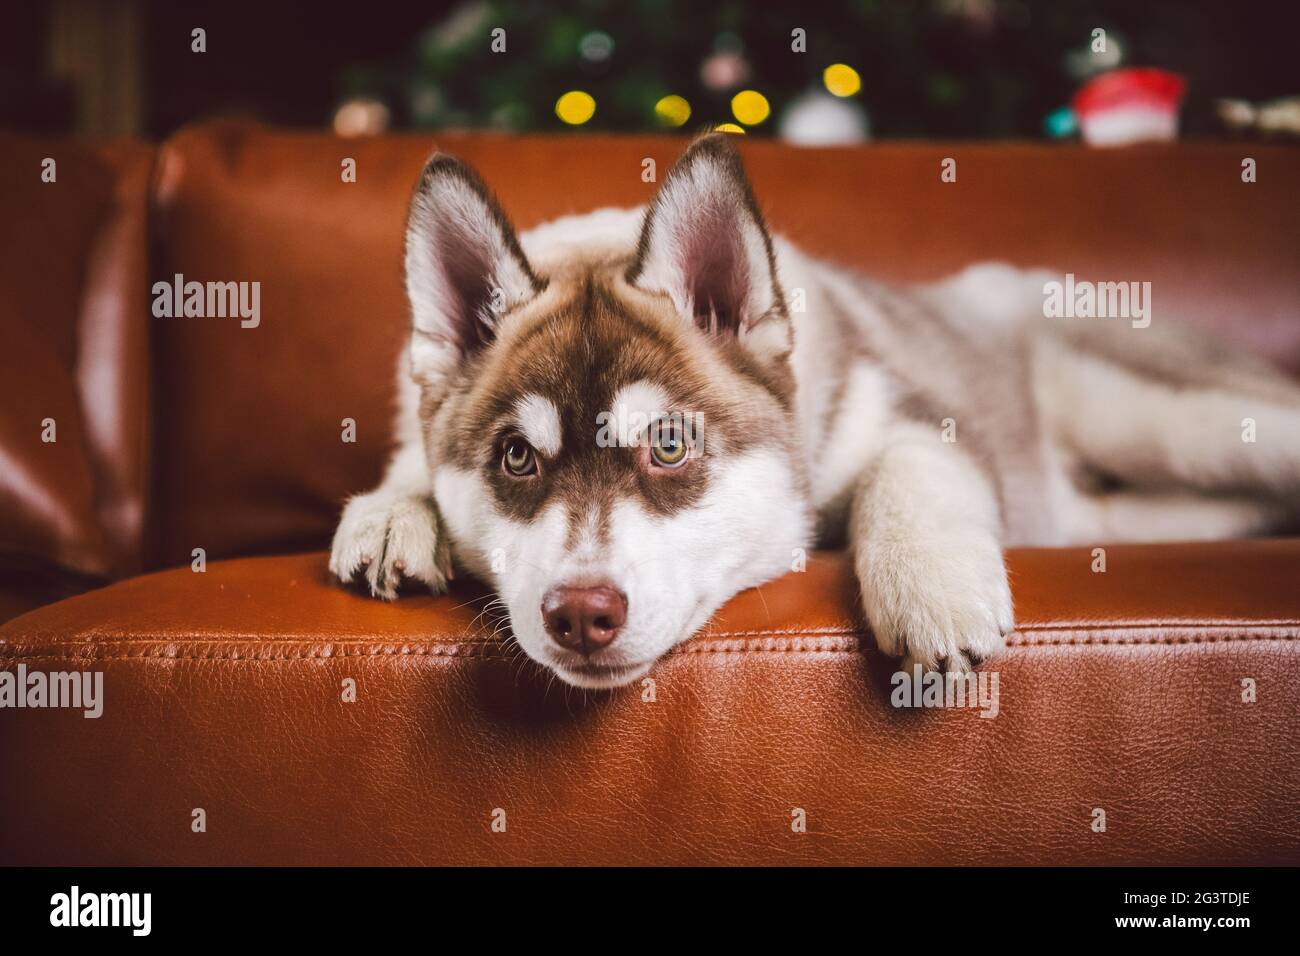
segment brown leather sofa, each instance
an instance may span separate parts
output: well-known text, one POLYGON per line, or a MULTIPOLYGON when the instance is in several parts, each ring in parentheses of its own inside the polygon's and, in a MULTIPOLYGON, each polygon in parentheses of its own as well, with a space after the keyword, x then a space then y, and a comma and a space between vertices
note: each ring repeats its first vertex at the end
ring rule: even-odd
MULTIPOLYGON (((1300 540, 1106 547, 1106 572, 1094 573, 1092 549, 1011 551, 1018 629, 999 662, 1000 710, 897 710, 889 704, 892 664, 871 647, 841 555, 818 554, 805 571, 734 599, 709 628, 656 667, 654 700, 640 687, 600 695, 562 688, 532 670, 480 615, 485 592, 467 580, 443 598, 414 592, 388 605, 334 585, 324 555, 342 499, 377 482, 389 442, 394 373, 407 317, 399 268, 405 203, 420 164, 436 144, 476 164, 522 228, 564 212, 646 200, 642 158, 666 168, 683 143, 671 138, 421 136, 350 140, 224 122, 187 129, 159 146, 0 138, 0 651, 0 670, 103 670, 106 701, 98 720, 69 709, 0 709, 0 863, 833 863, 1300 863, 1300 540), (188 279, 262 282, 261 322, 152 317, 149 287, 180 273, 188 279), (343 159, 356 159, 357 182, 341 181, 343 159), (41 182, 43 159, 56 159, 56 182, 41 182), (343 419, 356 422, 356 442, 341 441, 343 419)), ((1109 151, 1035 145, 911 144, 808 150, 753 140, 742 149, 771 223, 812 251, 894 280, 935 277, 980 257, 1153 283, 1157 320, 1207 324, 1300 369, 1300 151, 1279 146, 1194 144, 1109 151), (958 159, 958 182, 940 182, 942 158, 958 159), (1241 182, 1245 156, 1257 160, 1258 182, 1241 182)))

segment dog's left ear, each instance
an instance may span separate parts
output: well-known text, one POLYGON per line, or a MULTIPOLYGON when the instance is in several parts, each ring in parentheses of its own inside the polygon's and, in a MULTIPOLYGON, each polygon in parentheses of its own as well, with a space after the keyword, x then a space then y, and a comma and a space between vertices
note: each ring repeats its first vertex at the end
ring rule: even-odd
POLYGON ((626 276, 630 283, 646 291, 667 294, 683 316, 690 317, 701 330, 714 335, 734 335, 767 353, 783 354, 789 350, 789 325, 787 309, 776 271, 772 244, 739 156, 726 133, 714 133, 695 140, 671 169, 645 215, 636 257, 626 276))

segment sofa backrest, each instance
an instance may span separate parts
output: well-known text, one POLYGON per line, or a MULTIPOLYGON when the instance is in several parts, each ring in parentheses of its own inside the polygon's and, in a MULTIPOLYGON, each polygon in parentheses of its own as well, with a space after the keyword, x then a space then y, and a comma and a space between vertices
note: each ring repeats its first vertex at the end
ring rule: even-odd
MULTIPOLYGON (((512 137, 499 134, 400 135, 354 140, 222 121, 188 128, 161 145, 153 182, 149 263, 119 253, 112 261, 124 272, 107 299, 83 288, 78 309, 120 310, 118 346, 93 345, 98 382, 134 383, 147 353, 150 371, 149 466, 144 537, 134 557, 149 568, 187 563, 196 547, 209 558, 325 547, 344 498, 377 483, 389 448, 398 361, 408 320, 401 273, 403 224, 412 186, 425 159, 436 148, 455 153, 478 168, 521 230, 563 213, 646 202, 655 186, 642 175, 650 158, 660 179, 685 144, 682 138, 586 136, 512 137), (246 329, 238 319, 151 316, 151 286, 184 281, 260 283, 260 325, 246 329), (343 177, 345 159, 355 161, 355 183, 343 177), (342 440, 348 420, 355 423, 355 443, 342 440)), ((1295 242, 1294 210, 1300 207, 1300 150, 1256 144, 1183 144, 1112 150, 1025 144, 887 144, 811 150, 753 138, 740 143, 757 195, 772 227, 819 255, 893 281, 937 278, 975 260, 995 259, 1075 273, 1080 279, 1151 281, 1155 321, 1191 321, 1212 327, 1300 368, 1300 253, 1295 242), (1257 182, 1242 182, 1242 161, 1255 159, 1257 182), (956 160, 956 182, 944 182, 941 163, 956 160)), ((13 515, 0 512, 0 531, 12 526, 13 515)), ((129 564, 107 562, 110 573, 129 564)))
POLYGON ((136 142, 100 143, 0 134, 0 620, 90 583, 134 572, 141 565, 147 470, 146 451, 148 398, 146 289, 147 261, 146 230, 150 176, 156 149, 136 142))

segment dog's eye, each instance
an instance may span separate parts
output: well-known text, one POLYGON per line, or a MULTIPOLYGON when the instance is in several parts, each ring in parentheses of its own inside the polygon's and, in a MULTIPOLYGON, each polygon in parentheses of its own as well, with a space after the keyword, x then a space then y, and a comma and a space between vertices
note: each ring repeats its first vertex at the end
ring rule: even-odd
POLYGON ((675 423, 659 422, 653 430, 651 445, 651 456, 656 465, 667 468, 678 468, 686 462, 688 455, 688 445, 680 427, 675 423))
POLYGON ((525 477, 536 473, 537 469, 535 454, 531 446, 520 437, 511 437, 505 442, 502 455, 502 467, 509 474, 516 477, 525 477))

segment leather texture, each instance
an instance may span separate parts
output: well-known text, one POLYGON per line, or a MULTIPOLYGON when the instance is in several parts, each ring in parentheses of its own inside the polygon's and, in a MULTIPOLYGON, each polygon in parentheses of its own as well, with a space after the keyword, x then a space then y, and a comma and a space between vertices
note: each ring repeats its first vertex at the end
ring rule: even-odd
POLYGON ((148 384, 145 298, 147 203, 154 148, 136 143, 95 144, 0 134, 0 279, 1 379, 4 399, 0 419, 0 619, 94 581, 128 574, 140 567, 144 509, 148 384), (42 180, 45 159, 54 160, 54 181, 42 180), (55 442, 44 441, 46 419, 53 419, 55 442))
MULTIPOLYGON (((892 663, 872 649, 843 555, 815 555, 806 571, 736 597, 705 630, 655 667, 653 702, 639 686, 608 694, 570 690, 535 670, 483 612, 489 596, 465 580, 443 598, 412 593, 389 605, 333 584, 323 556, 344 498, 377 483, 389 445, 396 369, 407 321, 400 269, 404 211, 419 168, 435 144, 477 165, 521 229, 566 212, 645 202, 644 158, 662 175, 685 141, 667 137, 449 135, 347 140, 226 122, 188 128, 158 147, 0 138, 0 332, 0 622, 0 670, 102 670, 107 701, 98 720, 74 710, 0 709, 0 863, 997 863, 1300 863, 1300 586, 1300 539, 1107 548, 1107 572, 1094 573, 1089 549, 1011 551, 1018 628, 1006 657, 982 669, 999 674, 999 709, 899 710, 890 705, 892 663), (261 281, 261 321, 151 318, 149 287, 180 274, 193 281, 261 281), (59 190, 39 184, 40 157, 59 155, 59 190), (38 443, 45 415, 59 419, 57 446, 38 443), (343 418, 357 422, 357 443, 341 442, 343 418), (356 159, 357 183, 340 180, 343 159, 356 159), (210 560, 204 574, 189 568, 196 547, 210 560), (193 809, 207 812, 207 832, 192 832, 193 809), (806 811, 807 833, 791 830, 795 810, 806 811)), ((745 140, 741 148, 771 224, 812 252, 892 280, 932 278, 989 257, 1104 279, 1152 281, 1157 321, 1201 323, 1300 369, 1300 251, 1294 242, 1300 151, 1277 146, 1193 143, 1107 151, 1012 144, 892 144, 816 150, 745 140), (957 183, 939 181, 943 158, 957 158, 957 183), (1258 183, 1241 183, 1243 157, 1257 160, 1258 183)))
POLYGON ((985 666, 999 673, 999 714, 985 719, 977 709, 901 710, 890 706, 892 662, 878 654, 858 622, 848 563, 838 554, 816 554, 805 571, 734 598, 708 630, 670 653, 653 671, 654 701, 637 687, 607 694, 566 689, 534 670, 480 613, 486 595, 472 588, 383 604, 340 589, 329 580, 324 553, 215 562, 203 574, 180 569, 134 579, 32 612, 0 628, 0 667, 104 670, 104 714, 92 721, 73 711, 25 710, 0 714, 0 860, 19 863, 187 864, 584 863, 1162 864, 1300 863, 1300 762, 1295 731, 1300 715, 1300 540, 1107 548, 1107 572, 1094 573, 1089 549, 1011 551, 1009 557, 1021 625, 1005 658, 985 666), (190 832, 195 807, 206 811, 207 832, 190 832), (1256 681, 1258 701, 1243 703, 1243 678, 1256 681), (806 811, 807 832, 792 832, 794 810, 806 811), (1092 830, 1094 808, 1106 811, 1106 832, 1092 830), (356 681, 357 701, 342 701, 346 678, 356 681), (505 811, 506 832, 491 829, 497 809, 505 811))

